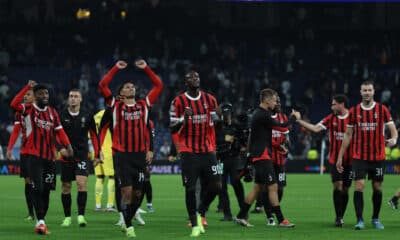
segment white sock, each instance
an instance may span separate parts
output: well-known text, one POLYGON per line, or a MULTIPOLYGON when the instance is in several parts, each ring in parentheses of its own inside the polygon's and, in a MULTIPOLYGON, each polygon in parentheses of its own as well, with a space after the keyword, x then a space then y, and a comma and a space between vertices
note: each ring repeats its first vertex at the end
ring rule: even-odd
POLYGON ((96 208, 100 209, 101 208, 101 204, 96 204, 96 208))

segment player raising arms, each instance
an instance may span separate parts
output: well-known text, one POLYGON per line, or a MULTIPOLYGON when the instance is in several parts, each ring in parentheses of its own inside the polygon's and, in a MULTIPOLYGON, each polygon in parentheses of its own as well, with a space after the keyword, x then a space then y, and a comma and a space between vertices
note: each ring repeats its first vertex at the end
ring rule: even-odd
MULTIPOLYGON (((28 215, 25 219, 25 221, 31 221, 35 220, 33 208, 32 189, 32 185, 30 179, 28 175, 28 171, 30 166, 30 159, 27 155, 26 136, 26 132, 24 120, 23 116, 18 112, 16 112, 14 118, 15 119, 14 126, 12 132, 10 136, 9 143, 7 148, 6 157, 8 160, 12 160, 12 149, 21 132, 22 134, 21 144, 20 151, 20 164, 21 168, 20 177, 25 179, 25 196, 26 202, 28 209, 28 215)), ((29 89, 24 96, 24 103, 31 103, 34 101, 34 97, 33 90, 29 89)))
POLYGON ((297 121, 301 126, 313 132, 317 133, 325 130, 329 130, 329 143, 330 155, 329 160, 332 183, 333 183, 333 197, 334 207, 336 215, 335 226, 342 227, 344 223, 343 218, 347 205, 349 196, 347 195, 352 182, 352 145, 347 149, 343 157, 343 165, 344 171, 340 174, 336 168, 336 162, 349 121, 349 116, 347 107, 348 99, 345 95, 338 95, 333 96, 331 107, 332 113, 327 116, 317 124, 311 124, 303 120, 299 119, 297 121))
POLYGON ((47 235, 49 232, 45 223, 45 219, 49 206, 49 202, 50 190, 55 190, 56 178, 55 159, 56 148, 55 143, 57 139, 64 148, 61 154, 65 157, 73 157, 73 150, 69 140, 62 127, 57 111, 48 105, 49 99, 49 94, 48 89, 45 85, 37 84, 33 81, 30 81, 13 99, 10 105, 16 111, 22 114, 24 118, 26 140, 27 154, 30 159, 30 165, 28 175, 32 184, 32 194, 37 220, 35 232, 39 234, 47 235), (32 86, 35 99, 33 103, 20 103, 26 93, 32 86))
POLYGON ((134 228, 132 224, 132 218, 139 207, 142 193, 144 177, 144 173, 146 165, 146 147, 145 136, 147 129, 149 107, 156 102, 163 88, 163 84, 158 76, 149 67, 144 60, 139 60, 134 63, 138 68, 142 69, 150 78, 153 86, 145 99, 136 101, 135 96, 136 91, 135 86, 132 82, 128 81, 123 83, 120 91, 123 100, 117 100, 112 94, 109 85, 116 72, 127 67, 126 61, 118 61, 115 65, 103 78, 99 83, 99 89, 108 106, 112 108, 113 116, 113 143, 112 147, 114 151, 116 176, 121 187, 122 201, 122 210, 126 226, 126 236, 132 238, 136 236, 134 228))
POLYGON ((390 147, 396 144, 398 135, 397 131, 389 111, 386 106, 374 101, 374 87, 371 81, 366 81, 361 84, 361 90, 362 102, 351 108, 349 112, 349 121, 342 145, 339 152, 336 167, 341 174, 344 171, 343 162, 344 155, 352 139, 353 153, 352 151, 354 179, 355 180, 354 205, 357 219, 356 230, 360 230, 365 228, 364 220, 362 215, 364 206, 363 193, 365 186, 365 180, 367 173, 372 182, 373 193, 372 196, 373 208, 372 223, 375 228, 380 229, 385 229, 379 218, 379 214, 382 201, 382 185, 384 173, 385 144, 390 147), (384 131, 385 125, 389 128, 391 137, 390 139, 385 140, 384 131))

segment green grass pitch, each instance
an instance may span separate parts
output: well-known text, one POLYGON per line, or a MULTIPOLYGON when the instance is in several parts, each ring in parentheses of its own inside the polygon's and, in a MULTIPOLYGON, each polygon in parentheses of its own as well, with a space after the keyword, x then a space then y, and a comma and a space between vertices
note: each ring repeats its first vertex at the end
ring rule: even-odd
MULTIPOLYGON (((371 207, 371 186, 369 181, 363 198, 365 203, 364 214, 367 229, 357 232, 353 228, 355 221, 352 197, 353 188, 351 188, 349 203, 345 217, 345 228, 333 228, 334 215, 332 199, 332 188, 329 175, 293 174, 288 174, 288 183, 281 206, 285 216, 296 224, 295 229, 283 229, 266 226, 264 214, 250 214, 250 222, 256 226, 252 228, 245 228, 230 222, 220 222, 221 214, 216 212, 216 200, 212 205, 208 214, 207 219, 210 226, 206 228, 206 233, 197 239, 215 240, 297 239, 316 239, 321 240, 336 239, 397 239, 400 222, 400 212, 392 209, 387 205, 387 201, 392 195, 398 186, 398 175, 387 175, 383 184, 384 196, 380 218, 386 229, 381 231, 372 228, 370 221, 372 212, 371 207)), ((61 239, 127 239, 115 224, 118 219, 117 213, 94 212, 94 176, 89 177, 89 191, 86 215, 88 226, 84 228, 78 228, 76 221, 76 191, 73 192, 73 225, 68 228, 61 228, 60 224, 63 219, 63 212, 60 197, 60 182, 58 178, 56 191, 51 193, 51 202, 46 221, 51 234, 47 236, 36 235, 33 231, 33 223, 28 223, 23 220, 27 213, 23 192, 24 187, 23 180, 15 176, 0 176, 0 239, 61 239)), ((152 175, 152 181, 154 198, 153 203, 155 213, 142 214, 147 224, 143 227, 137 225, 136 229, 137 239, 159 240, 164 239, 178 240, 189 239, 191 229, 186 226, 187 220, 183 189, 180 176, 176 175, 152 175)), ((229 187, 233 214, 237 214, 238 208, 231 187, 229 187)), ((245 184, 247 191, 252 184, 245 184)))

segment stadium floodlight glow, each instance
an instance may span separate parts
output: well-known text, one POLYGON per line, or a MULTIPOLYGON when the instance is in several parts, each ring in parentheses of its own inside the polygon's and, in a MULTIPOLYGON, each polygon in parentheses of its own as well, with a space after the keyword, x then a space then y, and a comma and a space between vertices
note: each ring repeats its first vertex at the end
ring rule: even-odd
POLYGON ((76 17, 78 20, 85 19, 89 19, 91 14, 90 10, 88 9, 83 9, 79 8, 76 13, 76 17))
POLYGON ((122 19, 125 19, 127 14, 125 10, 122 10, 120 13, 122 19))

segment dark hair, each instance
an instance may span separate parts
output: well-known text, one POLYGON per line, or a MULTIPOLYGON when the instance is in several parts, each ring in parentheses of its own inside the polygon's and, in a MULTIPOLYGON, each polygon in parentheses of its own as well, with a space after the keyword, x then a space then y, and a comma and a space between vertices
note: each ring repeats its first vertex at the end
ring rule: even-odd
POLYGON ((48 90, 48 89, 47 85, 43 84, 38 84, 33 87, 33 92, 35 93, 39 91, 40 90, 48 90))
POLYGON ((275 90, 268 88, 261 90, 260 95, 260 102, 263 102, 264 99, 269 98, 275 95, 277 96, 277 92, 275 90))
POLYGON ((337 102, 340 103, 344 103, 344 106, 347 107, 348 105, 348 103, 349 101, 347 96, 342 94, 338 94, 334 96, 333 95, 333 99, 337 102))
POLYGON ((372 85, 374 88, 374 84, 373 81, 367 80, 363 82, 362 81, 361 86, 364 85, 372 85))
POLYGON ((123 82, 118 88, 118 90, 117 94, 120 95, 122 89, 126 84, 130 83, 134 85, 135 87, 135 85, 131 80, 127 80, 123 82))

